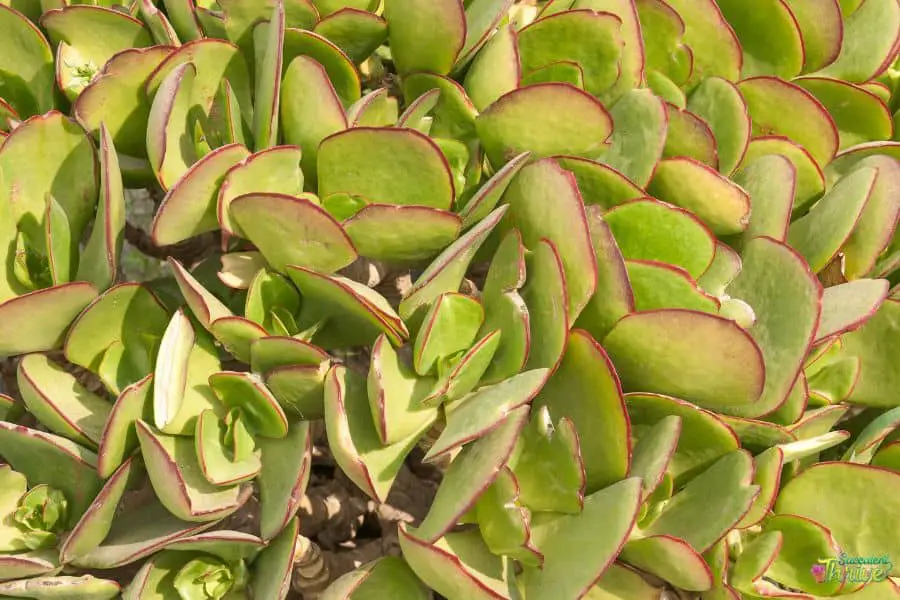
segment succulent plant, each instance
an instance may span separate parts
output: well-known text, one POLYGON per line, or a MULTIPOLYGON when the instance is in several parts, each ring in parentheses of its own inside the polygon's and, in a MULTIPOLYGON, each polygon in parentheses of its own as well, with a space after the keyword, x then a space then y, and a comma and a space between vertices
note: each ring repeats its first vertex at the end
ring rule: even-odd
POLYGON ((208 600, 344 599, 559 600, 899 598, 900 522, 900 233, 900 0, 118 0, 90 1, 0 0, 0 597, 51 599, 208 600), (163 262, 165 277, 144 277, 123 259, 136 251, 163 262), (153 223, 135 224, 138 199, 153 203, 153 223))

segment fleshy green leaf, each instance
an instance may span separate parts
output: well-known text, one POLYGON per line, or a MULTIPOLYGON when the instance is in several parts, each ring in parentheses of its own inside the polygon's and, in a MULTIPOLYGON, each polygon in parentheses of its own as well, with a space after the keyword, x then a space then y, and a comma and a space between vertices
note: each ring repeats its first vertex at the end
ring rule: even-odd
POLYGON ((172 185, 159 208, 152 226, 153 241, 160 246, 174 244, 208 231, 218 229, 217 206, 217 198, 218 192, 227 172, 249 156, 247 149, 242 146, 235 144, 218 148, 202 158, 181 175, 179 180, 172 185))
POLYGON ((0 29, 6 33, 0 43, 0 53, 4 58, 4 66, 5 72, 2 80, 5 98, 23 118, 42 113, 54 107, 54 60, 50 46, 38 27, 30 22, 20 13, 5 3, 0 5, 0 29))
POLYGON ((751 306, 756 316, 755 324, 747 330, 761 349, 765 367, 765 385, 759 401, 747 406, 734 406, 722 411, 744 417, 759 417, 779 407, 786 401, 814 338, 822 303, 822 288, 811 271, 799 256, 785 245, 768 238, 757 238, 746 245, 742 258, 742 271, 727 290, 729 295, 743 300, 751 306))
POLYGON ((744 190, 706 165, 689 158, 673 158, 661 161, 656 168, 648 188, 648 192, 659 199, 691 211, 715 233, 719 235, 737 234, 746 229, 750 216, 750 198, 744 190))
POLYGON ((765 376, 762 351, 750 335, 732 321, 712 315, 683 310, 669 309, 630 314, 622 319, 602 342, 609 354, 627 391, 646 391, 676 395, 704 406, 737 407, 757 403, 763 388, 765 376))
POLYGON ((602 104, 585 92, 569 84, 546 83, 518 89, 505 94, 484 111, 476 120, 476 128, 491 164, 497 168, 523 152, 532 151, 537 158, 563 154, 596 159, 603 153, 604 145, 612 130, 612 119, 602 104))
POLYGON ((603 218, 611 231, 624 258, 638 260, 654 260, 671 264, 683 268, 693 277, 698 277, 709 267, 715 255, 715 239, 709 230, 689 211, 648 199, 629 202, 608 212, 603 218))
POLYGON ((546 381, 548 374, 547 369, 535 369, 521 373, 498 384, 482 387, 447 408, 447 419, 445 428, 426 455, 426 460, 430 460, 452 451, 475 439, 478 439, 499 428, 505 423, 506 417, 518 408, 530 402, 538 393, 546 381))
POLYGON ((530 598, 541 598, 576 597, 585 593, 613 561, 632 528, 640 503, 640 481, 636 478, 628 478, 586 497, 583 511, 576 515, 547 515, 534 525, 534 541, 545 557, 542 569, 527 569, 523 574, 524 589, 530 598))
POLYGON ((823 270, 836 255, 850 236, 855 225, 874 191, 877 178, 877 171, 866 166, 839 180, 806 215, 791 224, 787 242, 805 258, 813 272, 817 273, 823 270))
POLYGON ((448 468, 427 515, 414 534, 419 538, 434 543, 454 527, 459 519, 474 506, 478 498, 495 480, 514 449, 515 443, 527 421, 529 409, 525 405, 509 411, 499 425, 463 449, 448 468))
POLYGON ((512 181, 504 196, 509 206, 507 217, 509 225, 518 229, 525 247, 534 252, 541 241, 549 241, 555 245, 560 257, 565 275, 565 284, 568 319, 573 322, 589 301, 596 288, 597 279, 596 266, 593 260, 589 228, 581 196, 574 175, 566 171, 551 159, 543 159, 523 167, 512 181))
POLYGON ((463 3, 458 0, 386 0, 384 11, 384 15, 389 27, 389 41, 395 63, 400 74, 422 71, 432 72, 443 75, 449 73, 466 42, 466 18, 463 3))
POLYGON ((312 455, 312 439, 307 422, 291 425, 287 436, 280 439, 260 438, 259 443, 261 451, 262 469, 257 480, 260 492, 260 533, 263 539, 270 540, 283 530, 299 509, 310 475, 312 455), (302 459, 296 460, 299 455, 302 459))
POLYGON ((6 422, 0 422, 0 455, 17 471, 26 477, 31 485, 44 484, 63 492, 69 505, 69 525, 74 524, 84 513, 102 486, 102 482, 96 471, 96 454, 66 439, 47 433, 6 422))
POLYGON ((239 486, 219 488, 211 484, 204 478, 192 439, 187 437, 166 435, 155 430, 142 421, 137 421, 136 425, 142 453, 150 480, 159 499, 170 512, 180 519, 193 522, 205 522, 218 520, 234 512, 246 501, 250 489, 239 486))
POLYGON ((111 407, 104 399, 92 393, 77 381, 75 377, 42 354, 29 354, 21 359, 18 366, 17 377, 20 392, 26 407, 40 422, 52 432, 70 439, 86 447, 96 448, 99 443, 104 425, 110 413, 111 407))
POLYGON ((578 431, 586 475, 586 490, 590 493, 605 487, 625 477, 629 470, 631 447, 629 436, 629 423, 619 382, 612 365, 603 348, 585 332, 576 329, 571 334, 566 345, 565 353, 558 369, 542 388, 535 402, 536 407, 548 406, 552 420, 565 417, 571 420, 578 431))
POLYGON ((93 285, 83 282, 75 282, 28 293, 0 303, 0 358, 32 352, 48 351, 58 348, 62 345, 66 331, 79 313, 97 297, 97 293, 93 285))
POLYGON ((424 205, 446 210, 450 208, 455 192, 449 166, 437 145, 429 138, 413 130, 381 128, 356 128, 331 136, 320 144, 318 158, 319 196, 326 197, 333 193, 342 192, 361 195, 371 202, 402 205, 424 205), (392 160, 388 163, 373 161, 372 157, 382 153, 390 153, 392 160))
POLYGON ((290 264, 310 268, 323 273, 329 273, 347 266, 357 258, 356 250, 349 238, 337 222, 315 203, 313 196, 304 194, 298 197, 269 193, 252 193, 235 198, 230 205, 231 214, 238 226, 259 249, 273 269, 283 272, 290 264))
POLYGON ((381 502, 386 498, 406 456, 421 436, 432 424, 426 423, 420 431, 415 432, 407 438, 395 444, 383 445, 373 422, 363 379, 343 366, 335 365, 328 373, 325 383, 325 423, 335 460, 347 476, 368 495, 381 502))
POLYGON ((779 496, 775 509, 777 514, 790 514, 812 519, 829 529, 840 548, 850 556, 870 556, 893 555, 897 553, 897 541, 887 528, 880 526, 896 508, 897 498, 890 492, 900 480, 900 474, 883 469, 849 463, 837 462, 813 465, 787 483, 779 496), (851 507, 857 511, 864 511, 870 517, 862 521, 848 517, 851 507), (821 489, 828 489, 828 494, 821 494, 821 489))

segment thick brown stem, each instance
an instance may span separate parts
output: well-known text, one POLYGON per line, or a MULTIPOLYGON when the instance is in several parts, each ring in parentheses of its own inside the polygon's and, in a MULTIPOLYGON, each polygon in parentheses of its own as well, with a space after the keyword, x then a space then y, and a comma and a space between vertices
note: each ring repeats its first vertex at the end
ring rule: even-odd
POLYGON ((174 258, 186 266, 191 266, 207 254, 215 250, 217 244, 213 234, 204 234, 181 243, 167 246, 156 246, 150 234, 126 221, 125 236, 128 243, 144 255, 163 261, 169 258, 174 258))

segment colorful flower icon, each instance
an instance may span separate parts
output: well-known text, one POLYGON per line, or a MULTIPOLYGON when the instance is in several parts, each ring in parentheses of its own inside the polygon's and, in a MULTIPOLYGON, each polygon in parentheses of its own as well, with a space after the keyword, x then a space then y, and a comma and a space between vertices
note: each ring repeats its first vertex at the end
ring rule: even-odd
POLYGON ((820 564, 812 565, 811 571, 812 575, 816 579, 817 583, 824 583, 826 570, 824 565, 820 564))

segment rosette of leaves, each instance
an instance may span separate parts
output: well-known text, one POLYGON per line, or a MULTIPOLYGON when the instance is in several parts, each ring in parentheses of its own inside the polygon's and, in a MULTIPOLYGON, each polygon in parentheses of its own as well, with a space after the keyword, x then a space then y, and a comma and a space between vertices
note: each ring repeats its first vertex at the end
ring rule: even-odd
POLYGON ((40 428, 1 424, 0 456, 11 465, 6 525, 22 546, 10 549, 5 595, 48 597, 50 587, 101 598, 108 582, 71 578, 59 569, 110 569, 147 559, 123 595, 128 598, 284 598, 288 592, 311 450, 310 421, 324 420, 331 453, 347 478, 378 503, 386 501, 400 468, 417 443, 443 468, 443 481, 424 521, 400 527, 401 555, 365 565, 335 581, 323 597, 482 598, 658 598, 665 587, 704 598, 897 598, 892 581, 856 587, 816 580, 809 568, 827 557, 900 555, 893 532, 898 508, 897 292, 900 151, 895 140, 900 3, 786 0, 556 0, 525 6, 506 0, 297 0, 139 1, 116 7, 13 2, 0 4, 0 130, 0 259, 0 356, 18 356, 19 397, 0 402, 7 420, 26 410, 40 428), (126 188, 151 186, 165 192, 148 237, 167 248, 213 232, 220 248, 198 265, 171 260, 171 281, 117 283, 126 188), (259 535, 213 529, 256 490, 260 500, 259 535), (153 494, 147 505, 126 502, 126 488, 145 471, 153 494), (377 281, 402 274, 412 282, 397 302, 377 281), (63 365, 62 358, 100 381, 91 392, 63 365))

